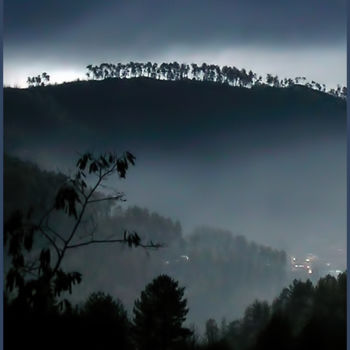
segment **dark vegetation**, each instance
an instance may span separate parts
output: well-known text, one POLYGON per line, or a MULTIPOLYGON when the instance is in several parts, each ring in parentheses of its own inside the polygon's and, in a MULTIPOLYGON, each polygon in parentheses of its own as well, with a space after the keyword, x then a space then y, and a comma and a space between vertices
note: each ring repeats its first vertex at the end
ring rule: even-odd
MULTIPOLYGON (((135 158, 129 151, 124 154, 118 157, 114 152, 97 156, 87 152, 79 158, 76 167, 76 173, 58 188, 52 204, 41 215, 40 219, 32 220, 32 208, 30 208, 25 217, 21 211, 14 211, 4 223, 4 244, 7 248, 7 253, 10 260, 10 266, 6 273, 6 288, 13 295, 16 306, 21 308, 31 307, 42 312, 50 311, 52 300, 56 297, 60 297, 63 292, 72 291, 72 285, 81 283, 81 272, 65 272, 62 266, 69 251, 90 245, 114 243, 127 243, 129 247, 159 248, 159 244, 150 243, 145 245, 135 231, 131 233, 125 230, 122 237, 115 234, 107 237, 96 232, 96 226, 82 228, 90 207, 97 203, 123 201, 125 195, 119 192, 102 196, 95 194, 106 180, 114 175, 125 178, 128 167, 135 164, 135 158), (62 212, 71 220, 63 231, 52 223, 54 212, 62 212)), ((64 299, 58 304, 62 307, 69 302, 64 299)))
POLYGON ((230 323, 221 327, 221 331, 214 342, 209 341, 208 334, 212 333, 211 328, 216 327, 215 323, 207 324, 206 332, 208 345, 212 348, 243 349, 326 349, 333 348, 346 349, 346 273, 342 273, 336 278, 329 275, 320 279, 315 286, 308 280, 304 282, 295 280, 288 288, 284 288, 280 294, 270 305, 265 302, 256 301, 247 308, 242 319, 230 323))
MULTIPOLYGON (((78 164, 78 172, 71 177, 46 171, 11 156, 5 156, 5 228, 7 288, 5 295, 5 349, 35 348, 140 349, 325 349, 344 349, 346 345, 346 272, 335 278, 327 275, 314 285, 309 281, 295 281, 272 302, 256 301, 244 310, 237 306, 256 300, 271 300, 287 283, 285 253, 247 240, 230 232, 202 226, 187 236, 183 236, 181 224, 139 207, 125 207, 116 205, 122 198, 118 192, 112 193, 113 199, 95 189, 88 199, 92 186, 79 171, 93 174, 97 182, 110 165, 116 174, 122 177, 134 159, 130 155, 120 158, 112 155, 112 160, 88 157, 85 169, 83 156, 78 164), (192 321, 207 320, 204 338, 200 337, 195 326, 186 326, 185 319, 192 321), (159 241, 165 246, 148 254, 139 249, 126 249, 128 245, 156 247, 159 241), (86 208, 86 220, 79 220, 79 214, 89 200, 94 202, 93 210, 86 208), (67 232, 56 252, 55 245, 60 239, 56 232, 67 232), (67 250, 85 246, 71 255, 65 255, 67 250), (45 215, 55 197, 54 209, 49 216, 45 215), (75 235, 74 225, 78 222, 82 235, 75 235), (123 244, 101 247, 102 241, 123 244), (61 186, 69 184, 68 191, 60 192, 61 186), (95 238, 103 231, 104 239, 95 238), (39 223, 44 216, 45 226, 39 223), (70 239, 72 231, 76 241, 70 239)), ((45 144, 50 149, 64 139, 67 147, 82 148, 81 133, 84 137, 83 146, 113 139, 108 146, 139 142, 141 137, 166 149, 173 148, 180 132, 184 146, 195 128, 204 139, 218 128, 218 119, 206 116, 220 114, 220 128, 237 131, 245 127, 253 129, 263 126, 277 130, 279 125, 310 124, 310 136, 325 127, 329 131, 343 132, 345 123, 345 100, 324 93, 324 88, 313 90, 296 82, 284 82, 273 78, 268 85, 244 82, 244 72, 225 84, 216 84, 219 76, 209 74, 215 68, 207 68, 208 76, 204 79, 205 70, 201 67, 193 82, 187 74, 174 75, 174 68, 165 65, 159 77, 153 70, 132 73, 130 65, 123 68, 125 77, 138 79, 113 79, 91 65, 90 78, 104 81, 78 82, 60 85, 39 86, 34 89, 5 89, 5 147, 10 153, 18 147, 32 150, 45 144), (142 109, 145 118, 136 118, 142 109), (121 138, 115 141, 116 130, 121 138), (116 110, 121 117, 113 117, 116 110), (31 125, 41 125, 40 130, 31 125), (20 139, 24 129, 26 136, 20 139)), ((232 75, 221 75, 222 82, 232 75)))
POLYGON ((246 308, 243 318, 229 322, 223 321, 219 327, 214 319, 207 320, 204 337, 200 337, 193 327, 189 328, 183 326, 188 311, 184 297, 184 288, 180 288, 177 282, 168 276, 161 275, 146 286, 140 297, 135 303, 132 316, 128 315, 121 301, 103 292, 92 293, 85 302, 74 307, 69 305, 61 312, 54 303, 49 311, 41 313, 32 308, 19 309, 15 303, 9 303, 5 298, 5 349, 16 349, 24 347, 42 349, 49 347, 53 349, 73 349, 79 347, 87 349, 106 349, 110 348, 129 349, 251 349, 328 349, 333 348, 346 349, 346 272, 337 277, 325 276, 314 286, 310 281, 302 282, 296 280, 271 303, 256 301, 246 308))
MULTIPOLYGON (((230 321, 223 319, 219 327, 215 318, 208 319, 203 337, 199 336, 194 326, 190 327, 184 325, 189 310, 185 296, 187 288, 180 287, 178 282, 167 274, 160 274, 148 284, 134 304, 133 313, 129 316, 119 297, 101 292, 91 293, 84 302, 75 305, 60 294, 70 291, 81 277, 79 272, 72 273, 50 267, 49 251, 54 251, 53 243, 42 236, 38 250, 33 249, 35 231, 40 236, 40 227, 35 227, 32 233, 10 214, 5 226, 5 247, 11 260, 7 259, 8 269, 4 308, 5 349, 31 348, 42 349, 49 347, 53 349, 72 348, 101 349, 116 347, 122 349, 236 349, 327 349, 331 348, 344 349, 346 345, 346 272, 336 278, 329 276, 321 278, 315 286, 308 280, 303 282, 296 280, 271 303, 257 300, 246 309, 241 319, 230 321), (39 265, 38 274, 33 277, 31 271, 25 271, 24 261, 39 252, 39 259, 35 260, 39 265)), ((186 270, 188 280, 199 284, 208 281, 203 295, 197 294, 194 298, 202 308, 209 303, 217 304, 206 288, 220 280, 214 277, 217 271, 222 271, 226 277, 226 283, 215 287, 228 293, 224 298, 241 285, 243 276, 249 275, 251 279, 242 290, 246 290, 273 283, 272 276, 283 279, 283 269, 279 269, 285 259, 283 253, 260 247, 253 243, 249 245, 242 237, 234 237, 230 234, 202 228, 190 236, 188 241, 181 240, 176 243, 187 251, 194 265, 188 264, 186 270), (227 270, 222 266, 216 270, 205 270, 201 264, 201 260, 221 265, 228 259, 235 259, 227 263, 227 270), (248 269, 239 274, 234 267, 248 269), (215 247, 216 239, 222 244, 215 247), (274 273, 269 274, 270 266, 274 273)), ((44 184, 47 178, 52 180, 44 189, 54 194, 58 187, 58 197, 62 194, 61 188, 79 189, 97 203, 110 202, 109 197, 93 196, 90 186, 84 187, 76 176, 70 180, 66 176, 41 171, 31 164, 6 156, 5 179, 14 178, 8 174, 10 170, 14 176, 21 169, 29 168, 44 184), (63 188, 59 182, 65 179, 63 188)), ((127 162, 134 161, 130 154, 125 158, 112 158, 104 164, 102 158, 86 155, 81 157, 77 164, 78 173, 87 169, 99 179, 110 167, 123 177, 127 162), (122 160, 117 168, 117 159, 122 160), (97 168, 91 166, 95 161, 97 168)), ((181 237, 181 229, 179 224, 168 221, 139 208, 132 208, 123 216, 126 223, 132 223, 134 218, 164 223, 181 237)), ((55 206, 57 210, 66 210, 69 218, 78 219, 78 204, 83 207, 85 202, 70 201, 71 192, 68 191, 68 197, 64 197, 65 206, 55 206)), ((46 206, 39 198, 45 195, 32 179, 30 188, 26 193, 28 201, 35 194, 37 209, 46 206)), ((131 241, 128 235, 116 242, 137 246, 142 245, 142 240, 134 240, 137 235, 131 241)), ((83 242, 94 243, 88 235, 83 242)), ((25 181, 18 186, 29 187, 25 181)))
MULTIPOLYGON (((74 300, 79 300, 87 294, 82 290, 93 291, 102 287, 106 290, 120 290, 119 295, 130 308, 138 293, 148 281, 163 273, 169 274, 187 286, 189 292, 190 320, 199 322, 211 315, 217 317, 228 316, 230 308, 237 315, 244 311, 242 307, 258 296, 270 299, 287 281, 286 253, 248 241, 242 236, 234 236, 231 232, 207 227, 201 227, 184 237, 180 223, 135 206, 126 208, 108 200, 100 201, 102 195, 96 191, 93 209, 87 208, 86 220, 78 233, 77 237, 84 236, 85 240, 78 239, 78 243, 89 242, 92 234, 109 238, 116 236, 120 238, 125 230, 136 232, 142 242, 163 243, 165 247, 149 254, 145 254, 120 247, 103 245, 95 248, 90 245, 65 257, 67 270, 76 269, 84 275, 83 286, 76 286, 77 294, 73 294, 74 300), (212 301, 205 309, 202 303, 207 303, 209 293, 212 301), (100 277, 104 275, 111 275, 108 279, 100 277), (105 273, 100 273, 102 265, 105 273), (95 256, 92 262, 91 255, 95 256)), ((41 214, 49 210, 51 203, 47 197, 54 198, 61 185, 70 181, 67 176, 41 170, 31 163, 6 155, 5 160, 5 206, 8 212, 7 217, 11 218, 10 213, 16 210, 16 203, 21 203, 21 212, 26 213, 32 208, 32 218, 41 221, 41 214)), ((50 225, 58 232, 70 232, 74 220, 59 212, 51 213, 50 225)), ((39 234, 38 238, 40 245, 44 245, 45 239, 39 234)), ((11 266, 8 259, 5 267, 11 266)))
POLYGON ((192 156, 212 151, 216 147, 218 138, 233 140, 232 153, 239 149, 243 141, 251 150, 276 144, 280 147, 292 140, 324 138, 324 134, 331 135, 345 134, 346 119, 345 115, 346 102, 342 99, 299 85, 282 88, 271 87, 266 85, 254 87, 250 89, 214 83, 188 80, 182 81, 169 81, 146 78, 108 79, 101 81, 85 81, 25 89, 4 88, 4 103, 5 151, 11 154, 26 155, 37 161, 33 154, 52 154, 56 159, 65 154, 71 158, 72 150, 91 149, 102 152, 106 149, 135 149, 143 159, 153 151, 165 153, 169 156, 185 151, 192 156))
POLYGON ((42 213, 47 210, 58 189, 63 183, 67 181, 67 176, 61 173, 51 172, 42 170, 35 164, 30 162, 26 162, 15 157, 4 154, 4 196, 5 200, 4 213, 5 220, 7 220, 11 214, 17 210, 24 212, 28 212, 31 208, 35 208, 33 215, 37 216, 39 212, 42 213))
POLYGON ((147 285, 140 298, 135 303, 133 312, 134 318, 130 320, 124 307, 120 300, 115 299, 111 296, 102 292, 92 293, 82 305, 73 307, 69 303, 62 312, 53 301, 49 310, 44 312, 35 307, 19 308, 15 302, 9 303, 5 299, 5 349, 31 348, 42 349, 49 347, 53 349, 72 349, 76 348, 95 349, 106 349, 110 348, 127 349, 166 349, 181 348, 191 334, 190 330, 182 326, 187 314, 186 301, 183 297, 184 289, 179 287, 177 282, 165 275, 161 275, 147 285))
POLYGON ((136 300, 133 312, 134 316, 133 321, 133 337, 138 349, 142 350, 155 349, 163 349, 180 348, 185 345, 185 341, 191 334, 190 330, 182 326, 188 312, 187 301, 184 297, 184 287, 179 287, 177 282, 166 275, 161 275, 148 284, 142 293, 140 299, 136 300))

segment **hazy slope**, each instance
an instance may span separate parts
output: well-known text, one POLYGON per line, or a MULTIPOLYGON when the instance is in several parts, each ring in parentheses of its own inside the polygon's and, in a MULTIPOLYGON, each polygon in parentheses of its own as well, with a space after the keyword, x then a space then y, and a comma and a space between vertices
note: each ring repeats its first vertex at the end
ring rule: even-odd
MULTIPOLYGON (((189 320, 202 326, 209 317, 225 318, 240 317, 244 308, 256 298, 272 299, 287 282, 286 253, 248 241, 243 236, 234 236, 231 232, 210 228, 201 227, 191 234, 184 238, 182 234, 181 224, 145 209, 137 207, 119 207, 112 211, 99 206, 95 207, 86 217, 95 216, 98 235, 122 234, 124 229, 136 230, 145 242, 149 241, 165 243, 166 247, 146 253, 143 249, 132 249, 119 245, 97 245, 69 251, 65 258, 64 266, 68 271, 77 270, 83 274, 83 283, 75 288, 72 297, 75 302, 80 302, 91 292, 102 290, 122 299, 130 311, 134 302, 145 285, 161 273, 167 273, 179 280, 185 286, 190 308, 189 320)), ((35 208, 37 220, 40 220, 42 213, 46 211, 45 207, 50 206, 58 187, 65 180, 64 175, 42 171, 32 164, 5 155, 5 192, 4 205, 8 212, 18 209, 35 208)), ((64 237, 73 223, 66 220, 64 216, 52 216, 49 223, 64 237)), ((40 244, 45 242, 39 235, 40 244)), ((4 264, 8 269, 8 260, 4 264)))
POLYGON ((224 228, 297 255, 302 255, 310 252, 345 264, 345 254, 339 250, 344 248, 346 236, 345 160, 346 130, 346 103, 341 99, 300 86, 283 89, 264 87, 251 89, 235 88, 221 85, 189 81, 177 82, 156 81, 148 79, 114 80, 80 82, 22 90, 5 88, 5 145, 7 151, 35 161, 47 168, 71 169, 77 152, 89 150, 128 149, 137 155, 137 164, 121 187, 127 193, 129 203, 144 206, 170 217, 181 220, 186 234, 197 225, 205 224, 224 228))
POLYGON ((273 140, 263 139, 264 144, 276 143, 280 146, 294 139, 300 132, 310 137, 317 137, 327 128, 329 132, 344 132, 345 118, 345 102, 338 98, 300 86, 285 88, 258 87, 253 89, 238 88, 212 83, 185 81, 175 82, 161 81, 142 78, 126 80, 113 79, 101 81, 77 82, 60 85, 27 89, 4 89, 5 109, 6 144, 9 152, 14 150, 23 151, 31 146, 40 147, 40 141, 65 148, 68 146, 98 148, 120 145, 124 147, 133 148, 137 146, 174 152, 191 147, 191 151, 216 145, 217 138, 233 135, 240 141, 241 136, 250 138, 252 148, 269 131, 276 134, 273 140), (19 141, 18 134, 25 136, 19 141), (40 135, 40 140, 34 137, 40 135))

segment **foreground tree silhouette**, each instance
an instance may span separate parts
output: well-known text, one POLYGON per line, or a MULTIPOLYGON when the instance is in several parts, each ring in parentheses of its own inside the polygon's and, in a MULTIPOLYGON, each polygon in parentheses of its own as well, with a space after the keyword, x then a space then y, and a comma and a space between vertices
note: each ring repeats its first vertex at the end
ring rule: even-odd
POLYGON ((208 319, 205 325, 205 337, 208 344, 209 345, 211 345, 219 341, 219 329, 215 320, 213 319, 208 319))
POLYGON ((184 287, 179 287, 178 282, 166 275, 161 275, 148 284, 141 294, 141 298, 135 301, 135 305, 133 310, 134 316, 133 323, 134 321, 133 332, 136 345, 139 350, 165 350, 181 348, 186 340, 192 333, 189 329, 182 327, 184 321, 188 312, 187 304, 187 300, 183 298, 184 294, 184 287))
POLYGON ((131 349, 130 332, 130 324, 128 319, 126 310, 120 300, 116 300, 110 295, 100 292, 90 294, 90 295, 84 304, 81 310, 80 315, 82 326, 82 331, 81 338, 83 341, 80 345, 81 348, 90 349, 106 349, 116 347, 119 349, 131 349))
MULTIPOLYGON (((122 235, 110 237, 104 237, 96 231, 96 224, 88 229, 82 224, 86 217, 92 213, 90 207, 98 202, 109 201, 124 201, 124 193, 116 192, 112 195, 105 196, 97 192, 106 180, 114 175, 124 179, 130 165, 134 165, 135 157, 127 151, 119 157, 113 153, 96 156, 88 152, 78 159, 76 173, 59 189, 52 206, 38 222, 32 222, 30 213, 25 217, 18 212, 13 215, 4 225, 4 243, 11 261, 6 278, 6 287, 9 292, 16 295, 15 301, 20 303, 19 307, 28 307, 44 312, 53 307, 55 298, 60 296, 62 292, 71 292, 74 284, 80 283, 82 275, 78 272, 67 272, 62 270, 62 263, 68 251, 91 244, 124 243, 130 246, 141 246, 147 248, 158 248, 160 244, 143 244, 137 234, 125 231, 122 235), (56 212, 63 212, 69 219, 70 227, 62 233, 52 223, 52 215, 56 212)), ((62 300, 58 306, 64 307, 68 305, 67 300, 62 300)))

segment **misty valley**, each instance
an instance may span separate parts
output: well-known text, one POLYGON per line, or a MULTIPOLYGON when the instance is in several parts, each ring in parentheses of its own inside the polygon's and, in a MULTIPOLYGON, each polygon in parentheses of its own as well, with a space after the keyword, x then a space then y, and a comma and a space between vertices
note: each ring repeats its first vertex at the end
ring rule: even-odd
POLYGON ((88 79, 61 84, 49 84, 49 75, 28 78, 28 89, 4 88, 4 216, 5 272, 4 311, 5 349, 36 348, 134 349, 143 350, 201 349, 253 350, 264 349, 346 349, 346 88, 328 90, 322 84, 305 82, 305 78, 283 79, 270 75, 264 79, 249 71, 211 65, 131 64, 88 66, 88 79))

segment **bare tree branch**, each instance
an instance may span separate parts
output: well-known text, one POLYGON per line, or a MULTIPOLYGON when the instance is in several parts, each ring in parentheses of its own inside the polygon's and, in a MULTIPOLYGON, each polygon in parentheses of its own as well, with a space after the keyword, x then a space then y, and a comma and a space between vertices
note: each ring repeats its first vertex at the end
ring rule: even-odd
POLYGON ((58 258, 60 257, 63 252, 57 245, 55 241, 46 233, 42 227, 38 227, 39 230, 42 234, 52 245, 56 251, 56 252, 58 256, 58 258))
MULTIPOLYGON (((91 240, 89 241, 76 244, 68 245, 67 248, 68 249, 76 248, 93 244, 110 243, 123 243, 125 244, 130 243, 127 240, 123 239, 106 239, 104 240, 91 240)), ((137 244, 137 246, 145 248, 159 248, 164 246, 160 244, 154 244, 152 243, 148 244, 144 244, 141 243, 137 244)))
POLYGON ((115 200, 119 200, 126 201, 123 199, 124 195, 125 194, 122 194, 118 195, 109 197, 105 197, 103 198, 90 200, 87 202, 88 204, 93 203, 105 201, 115 200))
MULTIPOLYGON (((80 273, 64 273, 61 266, 67 250, 94 244, 107 244, 116 243, 127 244, 131 247, 140 247, 150 249, 157 249, 164 245, 152 243, 143 244, 136 232, 124 231, 123 238, 117 238, 113 235, 102 239, 95 239, 94 235, 97 230, 93 215, 88 215, 92 225, 86 219, 89 204, 107 201, 124 201, 124 193, 119 192, 103 197, 95 193, 108 176, 114 173, 123 179, 130 164, 134 165, 135 157, 127 151, 122 157, 118 158, 116 154, 112 153, 105 155, 96 158, 90 153, 84 154, 77 162, 78 171, 74 177, 64 183, 57 193, 52 207, 44 214, 36 225, 20 221, 22 231, 14 237, 20 240, 21 248, 28 251, 32 250, 34 232, 38 231, 48 241, 48 247, 43 248, 36 257, 34 261, 23 262, 23 255, 18 255, 17 249, 12 255, 14 263, 20 271, 21 279, 15 282, 18 288, 23 288, 25 274, 33 275, 39 278, 44 276, 47 283, 55 285, 55 293, 70 290, 72 284, 80 282, 81 277, 80 273), (53 212, 63 210, 66 215, 74 220, 71 227, 65 235, 61 234, 55 227, 50 224, 53 212), (87 175, 96 179, 94 184, 88 187, 86 181, 87 175), (57 254, 57 259, 52 262, 50 252, 53 248, 57 254), (60 278, 66 278, 65 282, 58 287, 60 278), (77 233, 82 231, 86 232, 83 236, 77 233)), ((9 284, 9 289, 13 288, 13 284, 9 284)), ((15 277, 10 276, 9 281, 15 277)))
POLYGON ((62 241, 64 243, 67 241, 61 236, 63 235, 61 235, 51 227, 48 225, 47 225, 42 227, 44 230, 48 230, 49 231, 62 241))

